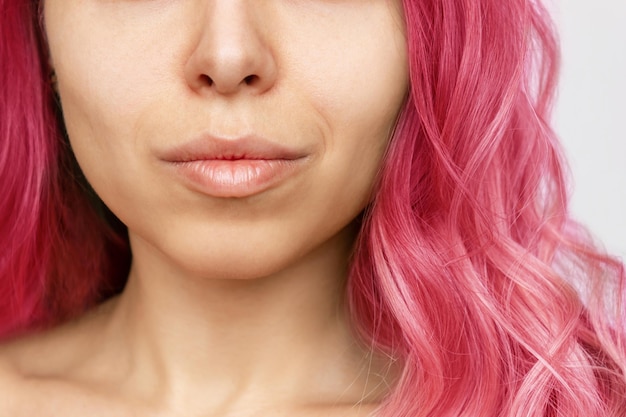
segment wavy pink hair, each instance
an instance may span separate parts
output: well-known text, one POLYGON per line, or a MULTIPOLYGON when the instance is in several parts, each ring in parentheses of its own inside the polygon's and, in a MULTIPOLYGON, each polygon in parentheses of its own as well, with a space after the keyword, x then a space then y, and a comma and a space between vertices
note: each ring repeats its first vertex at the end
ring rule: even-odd
POLYGON ((91 202, 94 198, 79 170, 63 134, 58 103, 50 84, 47 52, 40 27, 38 2, 29 0, 0 0, 0 119, 0 236, 0 336, 7 337, 19 332, 49 325, 76 315, 115 292, 123 284, 130 257, 125 239, 110 228, 91 202))
MULTIPOLYGON (((353 257, 347 295, 354 322, 365 343, 397 359, 403 371, 379 412, 382 416, 551 417, 626 417, 626 275, 621 263, 596 251, 583 230, 568 218, 566 183, 559 144, 548 123, 556 78, 558 50, 551 24, 540 2, 530 0, 405 0, 411 87, 379 177, 374 200, 366 210, 353 257)), ((124 231, 113 227, 77 168, 63 134, 54 93, 49 86, 46 50, 42 41, 36 1, 0 0, 0 269, 0 335, 4 337, 50 325, 76 315, 122 289, 130 257, 124 231)))

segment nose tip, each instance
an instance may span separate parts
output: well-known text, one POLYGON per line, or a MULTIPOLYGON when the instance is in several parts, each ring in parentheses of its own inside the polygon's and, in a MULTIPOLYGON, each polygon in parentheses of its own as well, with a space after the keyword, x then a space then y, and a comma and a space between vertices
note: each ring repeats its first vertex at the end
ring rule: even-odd
POLYGON ((212 62, 205 63, 203 71, 197 71, 191 86, 197 90, 212 90, 220 94, 227 95, 236 93, 243 90, 258 93, 262 93, 268 90, 273 84, 276 77, 276 69, 273 60, 265 59, 265 62, 256 62, 250 58, 262 59, 262 57, 226 56, 213 57, 212 62))
POLYGON ((277 76, 276 61, 269 43, 262 30, 251 16, 250 10, 241 2, 229 0, 215 0, 210 8, 208 8, 193 51, 186 64, 185 73, 189 86, 197 92, 213 92, 224 95, 228 95, 244 91, 256 94, 263 93, 272 87, 277 76))

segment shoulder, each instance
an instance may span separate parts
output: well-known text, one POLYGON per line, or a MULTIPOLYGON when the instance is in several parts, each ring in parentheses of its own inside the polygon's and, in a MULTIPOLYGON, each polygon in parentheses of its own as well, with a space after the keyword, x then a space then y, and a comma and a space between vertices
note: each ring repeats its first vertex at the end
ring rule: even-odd
MULTIPOLYGON (((42 400, 44 393, 38 378, 39 363, 45 361, 46 355, 38 349, 36 337, 25 337, 0 344, 0 417, 29 417, 37 415, 43 417, 47 417, 38 405, 42 400)), ((45 374, 45 369, 40 370, 45 374)), ((41 381, 45 380, 44 376, 41 381)))
POLYGON ((17 412, 17 406, 20 402, 22 392, 20 388, 22 382, 19 377, 19 373, 16 368, 13 362, 5 353, 0 351, 0 417, 18 416, 17 412))
POLYGON ((0 344, 0 371, 7 377, 18 377, 25 378, 46 377, 61 373, 68 366, 71 359, 78 354, 76 345, 77 335, 63 327, 37 333, 25 335, 0 344))
POLYGON ((110 308, 110 304, 103 304, 73 320, 49 329, 24 335, 5 342, 0 343, 0 363, 25 377, 51 377, 64 374, 80 366, 80 362, 86 360, 93 352, 94 344, 97 344, 106 326, 108 312, 110 308))
POLYGON ((125 404, 118 401, 107 393, 99 391, 90 381, 81 378, 79 369, 83 360, 82 351, 69 348, 69 344, 55 335, 44 334, 14 341, 0 346, 0 417, 68 417, 92 415, 123 417, 132 415, 125 404), (65 354, 60 351, 64 345, 69 349, 65 354))
POLYGON ((52 365, 55 361, 54 354, 51 358, 45 351, 51 346, 47 335, 30 335, 3 342, 0 346, 0 417, 26 417, 28 413, 32 411, 32 404, 40 396, 33 381, 44 380, 47 374, 51 373, 52 365))
POLYGON ((0 417, 44 417, 55 415, 76 416, 72 413, 58 414, 63 405, 59 402, 69 403, 69 399, 83 389, 80 384, 76 384, 76 376, 82 365, 89 357, 98 328, 93 318, 86 317, 73 322, 45 331, 19 337, 0 343, 0 417))

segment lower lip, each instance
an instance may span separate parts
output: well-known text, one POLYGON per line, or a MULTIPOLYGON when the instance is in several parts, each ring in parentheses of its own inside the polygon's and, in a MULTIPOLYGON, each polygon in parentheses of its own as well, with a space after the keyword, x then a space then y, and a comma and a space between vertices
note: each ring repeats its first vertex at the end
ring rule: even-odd
POLYGON ((228 198, 240 198, 252 196, 263 192, 280 184, 294 174, 303 164, 303 159, 286 160, 280 159, 243 160, 202 160, 179 162, 174 162, 174 167, 178 174, 182 176, 194 190, 213 197, 228 198))

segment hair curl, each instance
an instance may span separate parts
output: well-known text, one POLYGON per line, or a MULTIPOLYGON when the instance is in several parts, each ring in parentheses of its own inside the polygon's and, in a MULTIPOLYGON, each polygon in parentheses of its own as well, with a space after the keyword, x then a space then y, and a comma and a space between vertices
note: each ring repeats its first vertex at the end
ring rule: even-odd
MULTIPOLYGON (((545 8, 536 0, 404 0, 410 72, 410 90, 383 164, 373 202, 365 212, 352 261, 347 294, 353 320, 365 343, 398 359, 403 371, 381 408, 381 416, 623 417, 626 413, 626 275, 622 264, 595 249, 585 231, 568 217, 566 180, 561 150, 549 122, 558 65, 558 45, 545 8)), ((46 327, 78 314, 122 289, 131 259, 124 228, 116 225, 98 204, 75 162, 63 132, 58 103, 48 81, 48 60, 36 2, 25 0, 0 0, 0 261, 0 335, 5 338, 27 330, 46 327)))

